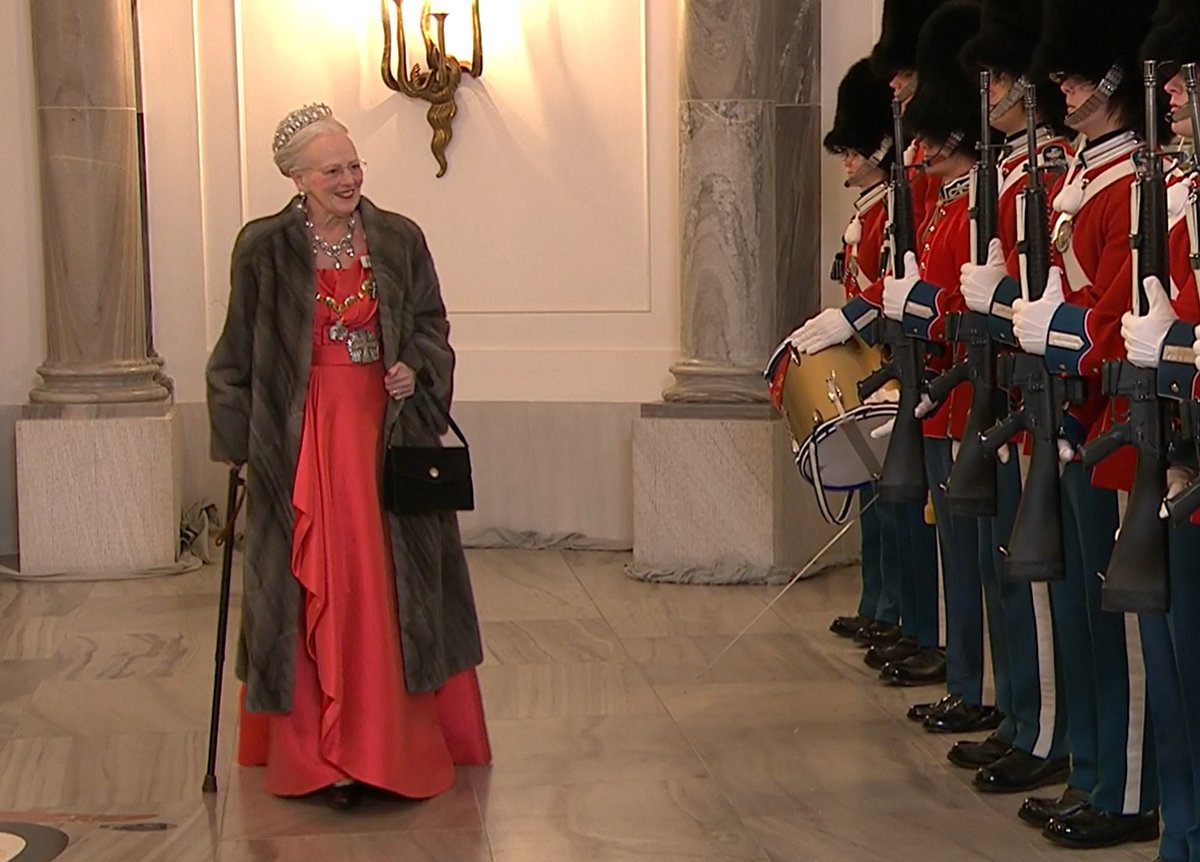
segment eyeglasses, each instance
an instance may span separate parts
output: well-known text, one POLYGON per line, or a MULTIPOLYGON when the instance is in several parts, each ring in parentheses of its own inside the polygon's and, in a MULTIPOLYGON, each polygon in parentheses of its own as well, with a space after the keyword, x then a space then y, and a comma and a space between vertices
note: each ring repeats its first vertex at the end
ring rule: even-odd
POLYGON ((356 161, 343 165, 334 165, 328 166, 307 168, 302 170, 314 171, 320 174, 324 179, 332 181, 340 178, 343 173, 348 171, 352 177, 358 177, 362 175, 366 166, 366 162, 362 161, 356 161))

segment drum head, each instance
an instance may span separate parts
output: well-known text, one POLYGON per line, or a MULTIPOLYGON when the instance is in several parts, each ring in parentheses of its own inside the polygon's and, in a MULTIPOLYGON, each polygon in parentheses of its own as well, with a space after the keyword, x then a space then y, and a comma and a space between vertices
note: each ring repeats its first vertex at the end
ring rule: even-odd
POLYGON ((845 430, 851 424, 861 436, 861 442, 872 454, 877 465, 882 465, 889 445, 889 438, 873 439, 870 433, 893 419, 897 413, 896 404, 875 404, 858 407, 840 419, 823 423, 800 448, 797 458, 797 463, 805 480, 831 491, 850 491, 866 486, 875 480, 872 470, 860 455, 856 443, 845 430))

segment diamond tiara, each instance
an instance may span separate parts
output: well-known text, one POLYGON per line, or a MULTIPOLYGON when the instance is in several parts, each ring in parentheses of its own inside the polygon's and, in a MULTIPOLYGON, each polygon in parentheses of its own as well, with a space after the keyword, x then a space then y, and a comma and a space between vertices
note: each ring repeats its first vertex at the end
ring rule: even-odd
POLYGON ((333 113, 330 107, 323 103, 312 103, 289 113, 276 127, 272 148, 274 154, 289 143, 298 132, 310 124, 333 117, 333 113))

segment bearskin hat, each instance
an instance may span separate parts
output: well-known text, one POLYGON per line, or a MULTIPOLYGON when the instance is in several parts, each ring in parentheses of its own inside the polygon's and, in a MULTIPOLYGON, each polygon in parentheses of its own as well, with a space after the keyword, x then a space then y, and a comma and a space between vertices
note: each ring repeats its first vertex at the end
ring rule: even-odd
POLYGON ((963 136, 957 150, 973 152, 979 139, 980 127, 980 100, 977 80, 961 66, 955 51, 948 50, 948 46, 961 46, 977 33, 980 23, 980 6, 973 0, 952 0, 938 8, 929 18, 918 37, 916 58, 917 90, 905 110, 905 124, 911 132, 931 142, 947 142, 956 132, 963 136))
POLYGON ((1172 63, 1200 63, 1200 0, 1160 0, 1152 20, 1150 30, 1142 44, 1141 57, 1145 60, 1155 60, 1172 63))
POLYGON ((1122 110, 1124 122, 1137 129, 1142 125, 1142 79, 1139 60, 1141 43, 1149 31, 1151 18, 1157 4, 1156 0, 1089 0, 1086 10, 1081 10, 1078 0, 1045 0, 1042 35, 1034 54, 1033 72, 1038 78, 1056 74, 1076 75, 1094 82, 1100 82, 1114 64, 1123 71, 1123 80, 1109 101, 1122 110))
MULTIPOLYGON (((1016 79, 1030 73, 1036 47, 1041 34, 1044 0, 983 0, 981 22, 979 32, 963 46, 959 57, 968 70, 987 69, 1016 79)), ((1065 98, 1060 88, 1044 77, 1036 78, 1038 104, 1043 122, 1060 132, 1064 132, 1065 98)))
POLYGON ((870 59, 877 75, 887 81, 899 70, 911 70, 916 68, 916 46, 921 28, 933 11, 942 4, 945 0, 884 0, 880 38, 872 50, 870 59))
MULTIPOLYGON (((853 150, 868 158, 877 150, 884 139, 892 134, 891 87, 875 74, 869 58, 864 58, 852 65, 838 86, 836 111, 833 125, 822 141, 826 150, 837 153, 853 150)), ((885 159, 880 165, 885 167, 889 162, 885 159)))
POLYGON ((984 0, 979 31, 962 47, 960 58, 967 68, 985 68, 1017 78, 1029 71, 1034 51, 1040 34, 1043 0, 984 0))

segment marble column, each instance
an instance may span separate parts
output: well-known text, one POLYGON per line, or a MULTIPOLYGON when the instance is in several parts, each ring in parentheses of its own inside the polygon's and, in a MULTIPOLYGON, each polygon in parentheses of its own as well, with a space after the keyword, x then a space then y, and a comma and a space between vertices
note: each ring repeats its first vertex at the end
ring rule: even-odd
MULTIPOLYGON (((157 378, 161 367, 148 356, 145 277, 138 124, 134 14, 130 0, 31 0, 34 66, 39 130, 45 272, 46 362, 37 370, 43 381, 29 394, 32 405, 92 405, 167 404, 170 392, 157 378)), ((54 408, 29 411, 35 415, 55 415, 54 408)))
POLYGON ((820 207, 819 0, 688 0, 683 4, 680 121, 681 256, 684 360, 670 368, 677 381, 663 394, 666 402, 765 403, 767 397, 760 370, 776 342, 816 308, 820 295, 820 207))
POLYGON ((39 143, 45 273, 46 358, 16 431, 20 577, 115 577, 177 570, 180 505, 179 436, 170 389, 160 362, 151 356, 138 95, 135 4, 129 0, 30 0, 39 143))
MULTIPOLYGON (((634 574, 655 579, 723 582, 786 578, 824 546, 833 530, 820 519, 810 486, 805 485, 793 461, 787 429, 770 404, 761 371, 777 342, 819 307, 823 266, 820 260, 820 0, 683 0, 680 113, 680 168, 682 343, 685 358, 671 368, 675 381, 658 404, 644 404, 634 434, 634 574)), ((855 542, 848 538, 823 557, 825 567, 855 559, 855 542)))

